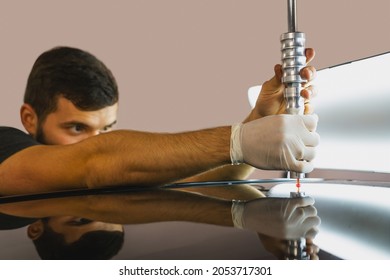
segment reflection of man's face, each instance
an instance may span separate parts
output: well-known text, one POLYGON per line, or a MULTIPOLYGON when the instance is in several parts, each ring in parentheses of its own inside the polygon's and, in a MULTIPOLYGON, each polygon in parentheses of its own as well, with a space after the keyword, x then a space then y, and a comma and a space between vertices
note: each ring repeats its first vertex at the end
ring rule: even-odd
POLYGON ((97 221, 93 221, 77 217, 69 216, 59 216, 57 217, 50 217, 47 224, 55 232, 63 234, 65 239, 65 242, 69 244, 79 240, 82 235, 88 232, 93 231, 99 230, 112 231, 123 231, 122 225, 117 224, 105 223, 97 221))
MULTIPOLYGON (((89 137, 110 131, 116 122, 118 103, 95 111, 82 111, 75 107, 72 102, 63 97, 59 97, 57 103, 57 110, 47 115, 46 119, 42 122, 38 121, 38 126, 34 134, 35 138, 41 143, 53 145, 63 145, 76 143, 89 137)), ((78 240, 84 234, 91 231, 101 230, 114 231, 123 231, 122 225, 105 223, 94 221, 90 221, 76 217, 70 216, 60 216, 58 217, 50 217, 48 224, 55 232, 63 234, 67 243, 71 243, 78 240)))

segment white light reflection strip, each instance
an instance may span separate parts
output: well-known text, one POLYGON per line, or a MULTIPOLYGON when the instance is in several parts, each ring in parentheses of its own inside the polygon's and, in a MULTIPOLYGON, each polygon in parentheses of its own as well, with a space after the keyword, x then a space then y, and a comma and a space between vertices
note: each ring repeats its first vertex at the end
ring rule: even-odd
MULTIPOLYGON (((318 71, 317 76, 313 82, 319 93, 312 101, 315 112, 319 117, 318 131, 321 137, 321 142, 317 149, 317 153, 314 163, 316 168, 382 172, 390 174, 390 82, 390 53, 389 53, 318 71)), ((248 89, 248 97, 251 108, 255 105, 261 86, 255 86, 248 89)))
MULTIPOLYGON (((390 188, 342 184, 318 183, 306 183, 301 186, 301 191, 315 199, 315 206, 321 219, 321 223, 318 234, 314 241, 320 248, 341 258, 354 260, 361 259, 390 259, 390 188)), ((269 197, 289 197, 291 191, 296 191, 296 184, 287 183, 274 186, 269 192, 269 197)))
POLYGON ((338 232, 334 232, 330 230, 325 228, 321 228, 320 232, 316 237, 314 243, 318 245, 320 249, 324 250, 342 259, 349 260, 390 260, 390 252, 384 250, 380 248, 371 246, 371 244, 367 244, 363 241, 353 236, 351 236, 338 232))

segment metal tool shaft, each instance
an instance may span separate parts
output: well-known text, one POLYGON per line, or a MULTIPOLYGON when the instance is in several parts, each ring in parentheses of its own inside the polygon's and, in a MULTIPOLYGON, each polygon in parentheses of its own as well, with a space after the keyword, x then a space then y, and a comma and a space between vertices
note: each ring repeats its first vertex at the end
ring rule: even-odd
MULTIPOLYGON (((283 72, 282 82, 284 83, 285 87, 284 92, 284 96, 286 103, 286 114, 304 114, 304 101, 300 94, 302 87, 302 83, 307 81, 301 78, 300 73, 301 69, 306 66, 305 45, 305 34, 301 32, 297 32, 296 1, 294 0, 287 0, 288 24, 288 32, 281 35, 282 68, 283 72)), ((299 178, 301 179, 305 177, 304 173, 290 172, 288 173, 289 178, 299 178)))
POLYGON ((288 32, 296 32, 297 28, 296 13, 296 1, 294 0, 288 0, 288 32))

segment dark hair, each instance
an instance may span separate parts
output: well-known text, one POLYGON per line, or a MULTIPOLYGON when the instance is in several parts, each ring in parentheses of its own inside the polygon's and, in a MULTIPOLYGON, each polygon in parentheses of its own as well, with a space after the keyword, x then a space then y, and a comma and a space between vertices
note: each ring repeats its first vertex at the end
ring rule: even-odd
POLYGON ((71 101, 78 109, 86 111, 92 111, 101 109, 108 106, 114 105, 118 100, 118 88, 114 77, 109 69, 99 60, 93 55, 85 51, 76 48, 66 47, 56 47, 41 54, 34 63, 27 82, 24 98, 24 102, 31 105, 35 111, 40 122, 44 121, 48 114, 56 110, 58 97, 62 96, 71 101))
POLYGON ((119 252, 123 245, 124 241, 124 231, 110 231, 98 230, 89 232, 82 235, 79 240, 72 243, 67 244, 63 235, 52 230, 44 220, 44 231, 41 236, 33 241, 36 249, 41 259, 48 260, 100 260, 111 259, 119 252))

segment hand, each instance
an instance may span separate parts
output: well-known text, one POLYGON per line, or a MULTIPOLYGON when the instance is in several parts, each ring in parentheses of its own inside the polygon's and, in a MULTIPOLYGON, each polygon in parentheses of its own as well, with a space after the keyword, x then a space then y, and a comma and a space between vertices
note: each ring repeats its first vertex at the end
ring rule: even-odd
POLYGON ((307 238, 306 241, 306 251, 310 258, 310 260, 319 260, 319 258, 318 254, 320 250, 320 248, 315 244, 314 243, 312 238, 307 238))
MULTIPOLYGON (((271 79, 263 84, 263 85, 255 106, 244 122, 244 123, 249 121, 271 115, 281 114, 285 113, 286 106, 283 94, 284 86, 281 82, 282 72, 282 66, 279 64, 274 67, 275 76, 271 79)), ((310 84, 316 75, 316 69, 312 66, 306 66, 301 71, 301 77, 308 81, 303 84, 303 90, 301 91, 301 95, 305 100, 304 114, 309 114, 313 113, 313 108, 310 104, 310 99, 316 95, 316 89, 310 84)), ((305 52, 307 60, 307 64, 311 62, 315 55, 315 49, 307 48, 305 52)))
MULTIPOLYGON (((258 235, 261 243, 266 250, 279 259, 285 259, 287 251, 288 251, 288 240, 281 239, 262 234, 259 233, 258 235)), ((306 252, 308 255, 310 260, 317 260, 319 259, 318 255, 319 251, 320 250, 318 246, 314 244, 312 239, 307 239, 306 242, 306 252)))
POLYGON ((262 234, 276 238, 285 239, 297 239, 303 237, 313 239, 318 232, 317 228, 321 221, 317 214, 317 210, 313 205, 315 200, 311 197, 295 198, 271 198, 261 198, 245 202, 243 201, 233 201, 231 212, 234 225, 236 227, 255 231, 262 234))
POLYGON ((274 116, 269 116, 243 124, 232 126, 231 145, 231 159, 233 164, 244 162, 256 168, 268 170, 287 170, 304 173, 308 173, 312 171, 314 167, 311 162, 315 156, 315 148, 319 142, 319 135, 315 132, 318 120, 317 115, 276 115, 274 116))

